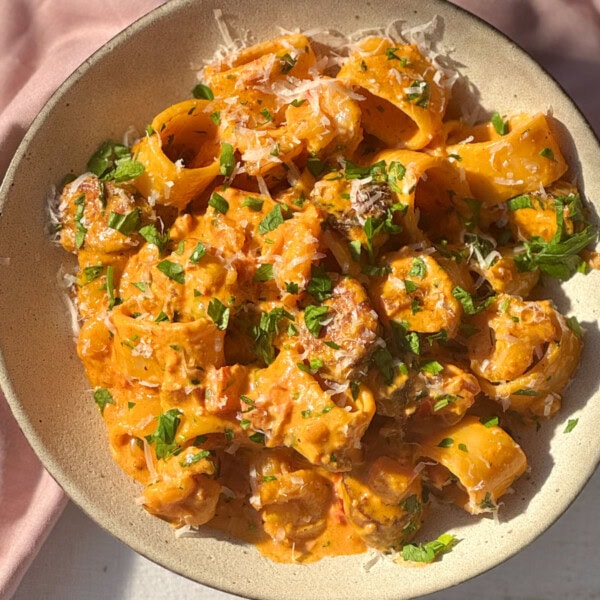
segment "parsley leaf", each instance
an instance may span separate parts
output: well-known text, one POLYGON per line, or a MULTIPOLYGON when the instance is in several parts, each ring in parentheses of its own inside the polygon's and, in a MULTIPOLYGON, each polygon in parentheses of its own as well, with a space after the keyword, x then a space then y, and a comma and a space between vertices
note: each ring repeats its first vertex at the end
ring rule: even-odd
POLYGON ((180 461, 180 466, 185 467, 190 466, 211 455, 209 450, 202 450, 194 455, 190 454, 186 455, 183 461, 180 461))
POLYGON ((536 236, 529 240, 524 242, 525 251, 513 257, 519 271, 533 271, 538 269, 550 276, 562 280, 568 280, 579 270, 584 262, 578 253, 589 244, 597 240, 597 232, 595 228, 589 225, 579 232, 568 235, 565 230, 562 202, 556 201, 557 231, 551 240, 547 242, 543 238, 536 236))
POLYGON ((555 158, 554 153, 552 149, 548 147, 546 147, 541 150, 539 154, 543 157, 548 159, 555 162, 555 158))
POLYGON ((578 423, 579 418, 574 418, 576 419, 569 419, 567 424, 563 432, 564 433, 569 433, 575 428, 578 423))
POLYGON ((206 250, 205 246, 202 241, 199 241, 192 252, 189 259, 192 264, 197 264, 200 260, 205 254, 206 250))
POLYGON ((381 374, 385 384, 389 386, 393 383, 394 377, 393 357, 387 348, 379 348, 373 353, 372 358, 374 363, 381 374))
POLYGON ((405 166, 401 163, 397 161, 393 161, 389 163, 388 174, 388 181, 390 186, 392 190, 398 193, 402 193, 402 189, 399 183, 405 176, 406 170, 405 166))
POLYGON ((111 404, 115 405, 115 402, 111 394, 108 389, 102 388, 97 388, 94 392, 94 400, 98 406, 102 415, 107 404, 111 404))
POLYGON ((257 269, 253 277, 253 281, 265 282, 273 279, 273 263, 264 263, 257 269))
POLYGON ((232 145, 228 143, 224 142, 221 145, 221 150, 219 162, 220 162, 220 173, 226 177, 230 177, 232 174, 235 166, 235 162, 234 149, 232 145))
POLYGON ((407 274, 412 277, 417 277, 421 279, 424 279, 427 273, 427 267, 425 261, 419 257, 415 257, 413 261, 411 268, 407 274))
POLYGON ((492 416, 494 417, 486 418, 481 418, 480 421, 486 428, 490 428, 499 424, 499 420, 498 416, 492 416))
POLYGON ((258 232, 263 235, 276 229, 280 225, 284 223, 284 218, 281 205, 277 204, 264 218, 259 225, 258 232))
POLYGON ((218 298, 212 298, 208 306, 207 312, 209 316, 213 321, 219 330, 225 330, 228 325, 230 314, 230 309, 226 307, 218 298))
POLYGON ((279 322, 285 318, 293 321, 294 317, 282 307, 277 307, 268 312, 262 312, 259 324, 253 328, 255 347, 255 351, 263 360, 268 365, 272 363, 275 357, 275 349, 273 343, 275 337, 279 331, 279 322))
POLYGON ((213 192, 210 198, 209 197, 208 205, 214 208, 215 212, 219 212, 222 214, 226 214, 229 209, 229 204, 225 198, 216 192, 213 192))
POLYGON ((425 80, 420 81, 416 80, 411 83, 410 87, 405 90, 407 92, 406 99, 411 102, 423 108, 427 108, 429 103, 429 85, 425 80))
POLYGON ((287 293, 294 294, 294 295, 299 293, 299 284, 295 282, 287 282, 285 283, 286 291, 287 293))
POLYGON ((112 229, 116 230, 127 236, 137 231, 140 225, 140 208, 136 208, 127 214, 122 214, 114 212, 110 213, 107 223, 107 226, 112 229))
POLYGON ((435 376, 439 374, 444 370, 444 366, 436 360, 431 360, 422 364, 420 368, 421 372, 429 373, 435 376))
POLYGON ((106 288, 108 299, 108 307, 110 311, 116 305, 120 303, 120 299, 115 296, 114 279, 114 265, 109 265, 106 269, 106 288))
POLYGON ((184 269, 182 265, 168 260, 164 260, 157 264, 157 269, 167 276, 169 278, 183 285, 185 282, 185 278, 184 269))
POLYGON ((158 459, 164 459, 170 456, 178 453, 181 449, 175 442, 176 431, 180 423, 179 409, 171 409, 164 413, 158 415, 158 424, 155 431, 151 435, 145 436, 148 443, 155 445, 155 451, 158 459))
POLYGON ((490 120, 495 130, 498 134, 502 136, 506 135, 509 131, 509 125, 508 121, 503 120, 499 113, 495 112, 492 116, 490 120))
POLYGON ((247 207, 251 210, 256 212, 260 212, 263 207, 264 201, 256 198, 250 197, 246 197, 240 207, 247 207))
POLYGON ((458 543, 458 539, 453 534, 443 534, 435 540, 422 544, 417 545, 409 544, 402 547, 402 558, 407 561, 427 563, 431 563, 440 555, 450 550, 458 543))
POLYGON ((101 144, 89 160, 87 164, 88 170, 95 174, 99 178, 103 180, 111 180, 118 184, 135 178, 142 174, 145 170, 144 165, 132 158, 129 147, 107 140, 101 144))
POLYGON ((154 244, 159 249, 159 254, 163 254, 169 241, 169 233, 160 234, 157 229, 155 225, 151 224, 143 227, 139 230, 140 235, 149 243, 154 244))
POLYGON ((292 57, 288 52, 279 58, 281 65, 281 73, 286 74, 290 72, 297 62, 297 58, 292 57))
POLYGON ((306 289, 317 301, 321 302, 331 297, 332 295, 333 282, 323 267, 315 266, 311 266, 311 278, 306 288, 306 289))
POLYGON ((84 266, 83 273, 85 280, 85 285, 86 285, 99 278, 104 270, 104 266, 101 264, 91 266, 85 267, 84 266))
POLYGON ((329 311, 329 307, 323 306, 308 305, 305 309, 304 314, 304 322, 309 332, 315 337, 319 336, 322 326, 322 322, 327 319, 329 311))
POLYGON ((452 295, 458 300, 460 301, 466 314, 473 315, 483 311, 495 300, 495 296, 492 296, 485 299, 476 301, 470 293, 459 286, 456 286, 452 291, 452 295))
POLYGON ((363 166, 359 166, 346 159, 344 164, 345 180, 360 179, 371 177, 373 182, 383 182, 387 181, 387 175, 386 164, 384 160, 379 161, 371 165, 363 166))
POLYGON ((214 95, 212 91, 209 86, 204 84, 200 83, 193 88, 192 93, 195 99, 199 99, 214 100, 214 95))

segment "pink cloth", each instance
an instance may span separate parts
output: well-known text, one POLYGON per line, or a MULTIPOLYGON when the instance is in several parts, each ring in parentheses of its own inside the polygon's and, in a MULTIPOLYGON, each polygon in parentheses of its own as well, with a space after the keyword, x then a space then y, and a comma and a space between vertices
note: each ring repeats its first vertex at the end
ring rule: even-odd
MULTIPOLYGON (((85 58, 124 27, 162 2, 158 0, 104 0, 100 2, 84 2, 80 0, 7 0, 0 3, 0 175, 2 177, 17 146, 34 116, 55 89, 85 58)), ((536 58, 557 78, 577 102, 596 130, 600 132, 600 103, 598 99, 600 76, 600 0, 505 0, 498 2, 483 0, 452 0, 457 4, 479 15, 507 33, 536 58)), ((20 431, 0 392, 0 600, 8 600, 64 507, 65 499, 63 492, 42 467, 20 431)))

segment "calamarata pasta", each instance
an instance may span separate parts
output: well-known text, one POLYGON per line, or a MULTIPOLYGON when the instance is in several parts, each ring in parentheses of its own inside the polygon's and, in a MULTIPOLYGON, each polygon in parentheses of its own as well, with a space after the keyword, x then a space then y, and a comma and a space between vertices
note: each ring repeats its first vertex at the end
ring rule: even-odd
POLYGON ((274 560, 308 562, 327 556, 363 552, 369 547, 427 563, 455 543, 451 534, 428 544, 410 544, 437 498, 474 514, 497 511, 500 499, 528 468, 526 455, 504 426, 515 420, 536 425, 559 411, 562 394, 578 365, 583 340, 577 321, 560 314, 549 299, 539 300, 539 275, 565 280, 590 267, 596 256, 584 249, 597 239, 554 133, 550 114, 492 115, 474 126, 447 116, 454 77, 419 46, 372 34, 336 53, 296 32, 233 52, 207 65, 192 98, 165 108, 131 147, 106 141, 89 161, 88 171, 66 184, 59 197, 60 243, 78 256, 76 303, 81 324, 77 348, 105 422, 115 462, 144 487, 139 504, 184 533, 206 524, 253 543, 274 560))

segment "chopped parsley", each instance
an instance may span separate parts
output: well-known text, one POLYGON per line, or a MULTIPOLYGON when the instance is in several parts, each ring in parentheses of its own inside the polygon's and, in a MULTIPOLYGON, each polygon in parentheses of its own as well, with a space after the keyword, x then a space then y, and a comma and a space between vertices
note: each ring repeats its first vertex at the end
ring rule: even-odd
POLYGON ((418 290, 419 288, 418 284, 410 280, 403 280, 405 286, 405 290, 407 294, 410 294, 418 290))
POLYGON ((388 174, 388 181, 390 186, 392 190, 398 193, 402 193, 402 189, 399 183, 405 176, 406 170, 405 166, 401 163, 397 161, 393 161, 389 163, 388 174))
POLYGON ((219 160, 220 164, 220 173, 226 177, 230 177, 232 174, 235 166, 235 162, 234 149, 232 145, 228 143, 224 142, 221 145, 221 151, 219 160))
POLYGON ((422 364, 420 368, 421 372, 429 373, 435 376, 439 374, 444 370, 444 366, 435 360, 431 360, 422 364))
POLYGON ((411 268, 407 274, 412 277, 417 277, 421 279, 424 279, 427 273, 427 267, 425 262, 421 257, 417 257, 413 259, 411 268))
POLYGON ((105 267, 101 264, 98 265, 95 265, 86 267, 82 270, 85 280, 85 284, 88 284, 100 277, 105 267))
POLYGON ((242 202, 241 207, 247 207, 254 212, 258 212, 262 211, 264 201, 257 198, 250 197, 246 197, 244 201, 242 202))
POLYGON ((228 325, 230 314, 230 309, 225 306, 218 298, 212 298, 209 304, 207 311, 208 315, 213 321, 219 330, 225 330, 228 325))
POLYGON ((299 284, 295 282, 286 282, 285 284, 286 292, 294 295, 299 293, 299 284))
POLYGON ((541 150, 539 154, 543 157, 548 159, 552 161, 555 161, 555 157, 554 153, 552 149, 548 147, 546 147, 541 150))
POLYGON ((85 205, 85 194, 81 193, 74 201, 74 203, 77 207, 74 217, 75 229, 75 244, 77 248, 81 248, 84 244, 85 236, 87 233, 87 228, 82 224, 82 220, 84 215, 85 205))
POLYGON ((264 218, 259 225, 258 232, 263 235, 275 230, 278 226, 284 223, 285 219, 283 214, 281 205, 277 204, 264 218))
POLYGON ((567 424, 563 432, 564 433, 569 433, 577 426, 579 418, 574 418, 576 419, 569 419, 567 424))
POLYGON ((118 184, 135 178, 144 173, 145 169, 143 164, 133 159, 127 146, 107 140, 101 144, 89 160, 87 164, 88 170, 93 173, 100 179, 106 181, 111 180, 118 184))
POLYGON ((107 404, 111 404, 115 405, 115 402, 110 392, 105 388, 97 388, 94 392, 93 397, 100 410, 102 415, 107 404))
POLYGON ((210 456, 210 450, 202 450, 194 455, 190 454, 186 455, 183 461, 180 461, 180 466, 185 467, 190 466, 210 456))
POLYGON ((265 441, 265 437, 264 433, 258 432, 254 432, 254 433, 249 436, 248 436, 251 441, 255 443, 264 445, 265 441))
POLYGON ((329 316, 329 307, 323 306, 308 305, 305 309, 304 314, 304 321, 308 330, 314 337, 318 337, 322 328, 322 324, 329 316))
POLYGON ((149 444, 154 444, 156 455, 158 459, 164 459, 179 453, 181 449, 175 442, 175 438, 178 427, 180 423, 180 413, 178 409, 171 409, 163 413, 158 416, 158 424, 154 432, 145 438, 149 444))
POLYGON ((222 214, 226 214, 229 209, 229 204, 227 200, 222 196, 216 192, 213 192, 208 201, 208 205, 214 208, 215 212, 218 212, 222 214))
POLYGON ((313 265, 311 268, 311 278, 306 288, 306 289, 317 301, 321 302, 331 297, 332 296, 333 282, 323 267, 313 265))
POLYGON ((402 558, 407 561, 426 563, 431 563, 440 555, 449 551, 460 541, 453 534, 443 534, 435 540, 417 545, 409 544, 402 546, 402 558))
POLYGON ((549 242, 538 236, 535 236, 524 242, 524 251, 514 257, 515 262, 519 271, 533 271, 538 269, 550 276, 562 280, 568 280, 585 266, 585 261, 577 254, 591 243, 597 241, 597 230, 589 224, 581 231, 569 234, 564 224, 564 205, 568 206, 570 211, 573 205, 575 215, 580 218, 577 209, 578 195, 555 198, 557 230, 549 242))
POLYGON ((483 311, 496 299, 495 295, 484 299, 474 299, 470 293, 459 286, 455 286, 452 291, 452 295, 461 303, 466 314, 473 315, 483 311))
POLYGON ((163 254, 168 244, 169 240, 169 236, 168 232, 163 234, 159 233, 155 225, 151 224, 143 227, 139 230, 140 235, 148 242, 156 246, 159 250, 159 254, 163 254))
POLYGON ((384 160, 379 161, 371 165, 365 166, 359 166, 346 159, 344 166, 345 178, 346 180, 372 178, 372 181, 377 182, 383 182, 387 181, 387 175, 386 164, 384 160))
POLYGON ((260 322, 253 328, 254 338, 254 349, 257 355, 268 365, 272 363, 275 357, 274 339, 279 331, 279 323, 283 318, 293 321, 294 317, 282 307, 277 307, 268 312, 261 313, 260 322))
POLYGON ((214 100, 214 95, 210 87, 202 83, 199 83, 193 88, 192 93, 195 99, 199 99, 214 100))
POLYGON ((494 128, 497 133, 502 136, 506 135, 509 131, 509 124, 507 120, 505 121, 498 112, 494 112, 490 120, 490 121, 494 128))
POLYGON ((387 348, 379 348, 372 354, 372 359, 381 375, 385 384, 389 386, 393 383, 395 372, 392 355, 387 348))
POLYGON ((430 97, 429 84, 423 80, 420 81, 416 80, 411 83, 410 87, 405 90, 407 100, 412 103, 423 108, 427 108, 429 104, 429 95, 430 97))
POLYGON ((135 232, 139 229, 141 220, 139 208, 137 208, 126 214, 122 214, 114 212, 111 212, 108 218, 107 225, 110 228, 118 231, 124 235, 128 236, 135 232))
POLYGON ((169 278, 183 285, 185 282, 185 275, 183 266, 181 264, 168 260, 164 260, 157 264, 157 269, 167 276, 169 278))
POLYGON ((450 437, 446 437, 441 440, 437 445, 438 447, 443 448, 448 448, 452 447, 454 443, 454 439, 450 437))
POLYGON ((508 200, 507 205, 508 209, 512 211, 523 209, 530 209, 534 208, 532 200, 529 195, 521 195, 516 197, 515 197, 508 200))
POLYGON ((192 252, 189 259, 192 264, 197 264, 200 260, 205 254, 206 250, 205 246, 202 241, 199 241, 192 252))
POLYGON ((290 72, 297 63, 297 58, 292 57, 289 53, 287 53, 278 58, 281 64, 281 73, 286 74, 290 72))
POLYGON ((114 265, 108 265, 106 271, 106 288, 108 299, 108 306, 109 310, 110 310, 120 303, 120 299, 115 295, 114 280, 114 265))
POLYGON ((269 263, 265 263, 259 266, 253 277, 254 281, 262 282, 266 282, 272 280, 274 276, 273 273, 273 264, 269 263))

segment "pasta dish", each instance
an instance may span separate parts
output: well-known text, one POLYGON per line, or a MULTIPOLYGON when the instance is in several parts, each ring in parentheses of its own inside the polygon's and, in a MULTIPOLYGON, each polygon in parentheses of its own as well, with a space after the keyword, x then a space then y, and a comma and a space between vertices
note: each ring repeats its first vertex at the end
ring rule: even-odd
POLYGON ((474 515, 496 511, 501 499, 528 467, 526 455, 509 433, 511 418, 535 425, 559 411, 562 393, 578 365, 582 342, 577 320, 561 315, 550 300, 539 298, 539 275, 565 280, 588 268, 595 257, 584 249, 596 239, 577 189, 566 176, 567 168, 549 114, 494 114, 474 125, 449 115, 453 74, 416 45, 370 35, 349 46, 343 58, 296 32, 224 55, 206 66, 191 98, 165 108, 131 146, 107 140, 90 159, 87 172, 66 182, 59 197, 60 243, 78 259, 75 299, 81 325, 77 348, 107 428, 111 451, 119 466, 144 487, 139 504, 183 533, 205 524, 252 543, 273 560, 307 562, 373 548, 425 563, 456 543, 451 534, 427 544, 411 544, 436 497, 474 515))

